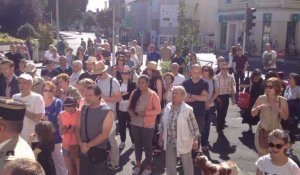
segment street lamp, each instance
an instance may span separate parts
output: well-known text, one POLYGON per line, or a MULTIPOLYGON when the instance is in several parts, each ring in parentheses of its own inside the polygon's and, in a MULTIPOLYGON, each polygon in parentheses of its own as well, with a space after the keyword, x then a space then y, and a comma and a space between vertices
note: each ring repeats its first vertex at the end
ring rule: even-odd
POLYGON ((56 0, 56 36, 58 41, 59 39, 59 27, 60 29, 59 22, 59 4, 58 0, 56 0))

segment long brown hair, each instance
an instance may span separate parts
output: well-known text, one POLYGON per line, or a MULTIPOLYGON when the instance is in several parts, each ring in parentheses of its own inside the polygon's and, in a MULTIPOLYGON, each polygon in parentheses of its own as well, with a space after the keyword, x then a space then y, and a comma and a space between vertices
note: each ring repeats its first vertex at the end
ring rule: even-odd
POLYGON ((39 145, 42 145, 48 147, 50 151, 54 151, 55 141, 55 130, 53 124, 49 121, 42 121, 35 125, 35 133, 37 134, 39 142, 39 145))

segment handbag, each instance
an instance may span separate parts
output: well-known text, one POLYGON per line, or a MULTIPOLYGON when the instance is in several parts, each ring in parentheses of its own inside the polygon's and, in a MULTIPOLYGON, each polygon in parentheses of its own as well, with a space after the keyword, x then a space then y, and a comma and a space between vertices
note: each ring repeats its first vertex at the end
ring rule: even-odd
POLYGON ((246 92, 245 91, 246 88, 244 88, 243 92, 240 92, 239 95, 238 100, 238 104, 237 102, 238 107, 246 109, 249 108, 250 100, 250 94, 246 92))
POLYGON ((267 131, 261 127, 259 129, 258 139, 260 148, 261 147, 262 148, 268 148, 268 136, 270 132, 271 131, 267 131))
MULTIPOLYGON (((107 160, 108 159, 109 149, 105 149, 99 148, 95 146, 91 148, 90 148, 88 152, 87 153, 88 158, 90 162, 95 164, 103 162, 107 160)), ((91 140, 88 135, 87 124, 88 111, 88 107, 86 108, 85 121, 85 131, 86 131, 85 133, 87 138, 87 142, 89 142, 91 140)))
POLYGON ((78 145, 70 145, 69 148, 69 157, 72 159, 78 159, 80 154, 80 146, 78 145))

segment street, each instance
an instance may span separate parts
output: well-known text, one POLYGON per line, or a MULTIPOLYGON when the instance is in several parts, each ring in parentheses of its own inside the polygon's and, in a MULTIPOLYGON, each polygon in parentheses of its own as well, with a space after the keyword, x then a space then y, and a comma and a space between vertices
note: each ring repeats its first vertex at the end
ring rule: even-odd
MULTIPOLYGON (((241 124, 242 118, 240 117, 239 108, 235 105, 230 105, 228 112, 227 118, 227 122, 228 127, 224 130, 225 137, 219 137, 214 126, 211 127, 209 142, 210 140, 210 150, 208 156, 210 160, 214 163, 219 163, 228 160, 232 160, 236 162, 241 170, 243 175, 251 175, 255 174, 256 170, 254 162, 259 158, 255 150, 254 141, 254 133, 248 132, 248 125, 244 124, 241 124)), ((124 149, 120 150, 120 164, 121 168, 117 171, 113 172, 113 174, 120 175, 126 175, 131 174, 132 169, 134 166, 135 157, 134 154, 134 150, 130 149, 131 145, 129 135, 128 133, 127 136, 126 145, 124 149)), ((70 32, 62 32, 66 36, 65 38, 69 44, 74 50, 79 46, 81 37, 85 39, 85 40, 89 37, 93 38, 92 34, 83 33, 81 36, 76 33, 70 32)), ((160 175, 165 173, 165 165, 164 152, 159 156, 154 158, 153 165, 153 175, 160 175)), ((296 62, 286 61, 286 62, 278 64, 278 69, 285 72, 287 76, 291 72, 295 72, 300 73, 300 68, 299 70, 300 63, 296 62)), ((293 147, 294 150, 293 153, 296 156, 292 158, 300 165, 300 141, 299 139, 293 147)), ((254 70, 252 69, 258 68, 262 69, 261 62, 259 58, 250 58, 249 60, 250 66, 249 70, 254 70)), ((195 167, 195 175, 201 174, 198 167, 195 167)), ((120 143, 120 139, 118 135, 118 143, 120 143)), ((252 131, 255 132, 255 126, 252 131)))

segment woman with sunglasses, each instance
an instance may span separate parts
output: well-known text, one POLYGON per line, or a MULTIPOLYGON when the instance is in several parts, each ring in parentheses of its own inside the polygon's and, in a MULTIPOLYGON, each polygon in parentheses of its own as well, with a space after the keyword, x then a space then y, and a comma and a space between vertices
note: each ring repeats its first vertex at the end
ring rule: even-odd
POLYGON ((136 89, 136 85, 135 83, 131 81, 130 76, 131 76, 130 72, 131 72, 129 68, 128 68, 121 72, 122 78, 122 79, 120 83, 120 90, 122 95, 122 99, 119 103, 118 106, 117 115, 119 122, 119 129, 121 140, 121 144, 120 142, 119 148, 122 149, 125 147, 126 135, 126 128, 128 127, 130 138, 131 138, 132 146, 131 148, 134 149, 135 145, 134 146, 134 141, 132 137, 130 122, 131 122, 130 117, 128 112, 128 108, 129 98, 132 92, 136 89))
POLYGON ((214 116, 216 119, 216 109, 214 101, 215 101, 218 96, 220 92, 220 89, 214 77, 214 72, 212 67, 210 66, 204 65, 202 68, 202 78, 207 82, 209 86, 208 95, 208 101, 206 101, 205 105, 206 113, 205 111, 204 126, 203 124, 204 127, 201 134, 201 141, 202 151, 204 152, 208 152, 209 146, 209 141, 208 143, 210 128, 210 124, 214 116))
POLYGON ((290 139, 288 134, 285 130, 275 129, 269 134, 268 139, 268 146, 269 146, 268 150, 269 154, 263 156, 258 159, 255 164, 257 168, 256 175, 264 175, 268 174, 273 175, 300 175, 300 170, 297 164, 290 158, 286 155, 286 153, 290 146, 290 139))
POLYGON ((281 81, 277 78, 273 77, 266 80, 265 85, 265 94, 260 96, 256 101, 251 111, 251 115, 254 117, 259 116, 260 120, 258 124, 257 129, 255 135, 255 146, 260 156, 264 155, 268 153, 268 148, 265 143, 267 142, 266 138, 264 137, 265 133, 268 133, 275 129, 282 129, 281 123, 281 119, 286 120, 289 114, 287 101, 284 97, 280 96, 281 90, 281 81))
POLYGON ((67 171, 62 154, 62 138, 60 134, 58 116, 62 109, 62 101, 54 96, 56 86, 55 86, 53 82, 49 81, 44 82, 43 93, 43 97, 45 105, 45 115, 47 119, 48 120, 52 123, 55 129, 55 147, 52 156, 55 164, 56 174, 66 175, 67 171))
POLYGON ((117 59, 116 60, 116 66, 115 64, 112 68, 112 76, 116 78, 119 82, 123 79, 122 78, 121 72, 124 71, 126 66, 125 65, 125 55, 118 55, 117 59))

